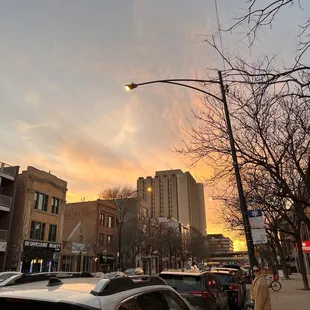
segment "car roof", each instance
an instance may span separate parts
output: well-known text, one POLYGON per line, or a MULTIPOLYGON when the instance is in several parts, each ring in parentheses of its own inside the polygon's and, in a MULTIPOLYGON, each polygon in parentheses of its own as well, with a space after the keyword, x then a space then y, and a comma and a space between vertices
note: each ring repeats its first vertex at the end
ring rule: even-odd
POLYGON ((101 309, 101 305, 99 300, 97 296, 90 294, 90 291, 93 289, 100 279, 98 278, 89 278, 85 279, 62 279, 63 285, 59 286, 47 287, 47 281, 33 282, 35 283, 20 284, 4 287, 0 289, 0 297, 23 299, 29 299, 38 301, 59 302, 63 302, 67 303, 74 304, 88 305, 90 308, 101 309))
POLYGON ((210 272, 214 273, 225 274, 232 275, 232 273, 231 272, 227 270, 228 271, 224 270, 214 270, 210 272))
MULTIPOLYGON (((174 291, 172 288, 165 284, 159 285, 155 285, 139 286, 115 292, 102 296, 100 294, 96 295, 94 292, 100 281, 104 284, 112 283, 110 280, 97 278, 70 278, 68 279, 61 279, 61 285, 47 287, 48 280, 42 281, 5 287, 0 289, 0 299, 3 298, 30 299, 30 300, 52 302, 59 303, 59 302, 79 305, 91 309, 101 309, 104 304, 104 310, 116 309, 115 308, 119 302, 134 295, 160 289, 174 291)), ((162 279, 160 281, 164 283, 162 279)))
POLYGON ((210 274, 210 272, 206 271, 200 271, 197 269, 193 269, 195 270, 183 270, 185 271, 179 270, 170 270, 164 271, 159 274, 159 276, 162 275, 166 275, 164 274, 171 275, 185 275, 196 276, 200 276, 204 274, 210 274))
POLYGON ((225 271, 233 272, 237 273, 238 271, 238 269, 230 268, 223 267, 219 267, 214 270, 225 271))

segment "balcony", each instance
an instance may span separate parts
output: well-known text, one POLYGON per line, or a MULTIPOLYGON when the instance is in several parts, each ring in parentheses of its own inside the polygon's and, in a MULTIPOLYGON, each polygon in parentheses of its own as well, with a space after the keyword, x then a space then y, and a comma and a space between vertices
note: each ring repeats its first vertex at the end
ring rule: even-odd
POLYGON ((0 162, 0 177, 6 178, 12 180, 12 181, 14 180, 18 170, 17 167, 14 167, 4 163, 0 162))
POLYGON ((7 196, 0 194, 0 211, 5 211, 10 212, 11 208, 12 197, 7 196))
POLYGON ((0 241, 6 241, 7 239, 7 232, 9 231, 5 230, 0 230, 0 241))

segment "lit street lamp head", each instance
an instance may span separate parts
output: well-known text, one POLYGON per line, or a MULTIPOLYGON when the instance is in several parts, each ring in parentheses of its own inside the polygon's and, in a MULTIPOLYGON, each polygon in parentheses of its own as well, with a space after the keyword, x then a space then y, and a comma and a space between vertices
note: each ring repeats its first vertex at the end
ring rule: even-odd
POLYGON ((126 91, 129 91, 135 88, 137 88, 137 84, 133 83, 129 83, 131 84, 126 84, 124 88, 125 88, 126 91))

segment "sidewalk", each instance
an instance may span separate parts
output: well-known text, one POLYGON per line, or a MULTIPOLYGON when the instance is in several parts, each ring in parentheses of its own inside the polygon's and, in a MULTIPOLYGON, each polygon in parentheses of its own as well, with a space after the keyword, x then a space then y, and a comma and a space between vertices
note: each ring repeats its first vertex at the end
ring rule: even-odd
MULTIPOLYGON (((310 291, 306 291, 302 290, 303 286, 301 274, 294 274, 290 276, 291 280, 281 280, 282 288, 279 292, 275 292, 270 289, 270 293, 272 304, 272 310, 290 310, 294 309, 299 310, 310 310, 310 291)), ((309 282, 310 284, 310 278, 308 275, 309 282)))

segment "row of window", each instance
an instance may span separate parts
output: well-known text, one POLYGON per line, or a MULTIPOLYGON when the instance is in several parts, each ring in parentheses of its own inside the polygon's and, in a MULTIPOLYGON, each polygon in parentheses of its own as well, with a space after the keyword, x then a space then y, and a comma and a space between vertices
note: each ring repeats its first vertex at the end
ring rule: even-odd
POLYGON ((62 271, 70 272, 75 271, 74 265, 75 267, 75 261, 76 263, 76 270, 82 270, 86 272, 90 272, 91 271, 92 261, 92 257, 88 256, 83 256, 80 258, 79 258, 75 256, 63 256, 62 263, 62 271), (82 267, 81 265, 82 263, 82 267))
MULTIPOLYGON (((98 244, 100 246, 104 246, 104 235, 103 233, 99 233, 98 244)), ((106 238, 106 245, 107 245, 111 244, 112 240, 112 236, 111 235, 107 235, 106 238)))
MULTIPOLYGON (((45 240, 45 230, 46 224, 44 223, 32 221, 31 224, 30 239, 41 240, 45 240)), ((57 226, 55 225, 49 224, 48 242, 49 241, 55 242, 56 240, 57 226)))
POLYGON ((100 226, 107 226, 109 228, 114 228, 114 217, 110 216, 107 216, 107 223, 105 223, 105 215, 106 214, 100 213, 99 220, 100 226))
MULTIPOLYGON (((34 199, 34 208, 38 210, 49 212, 48 207, 49 196, 45 194, 39 192, 35 192, 34 199)), ((59 210, 60 200, 59 198, 52 197, 51 206, 51 213, 56 214, 58 214, 59 210)))

